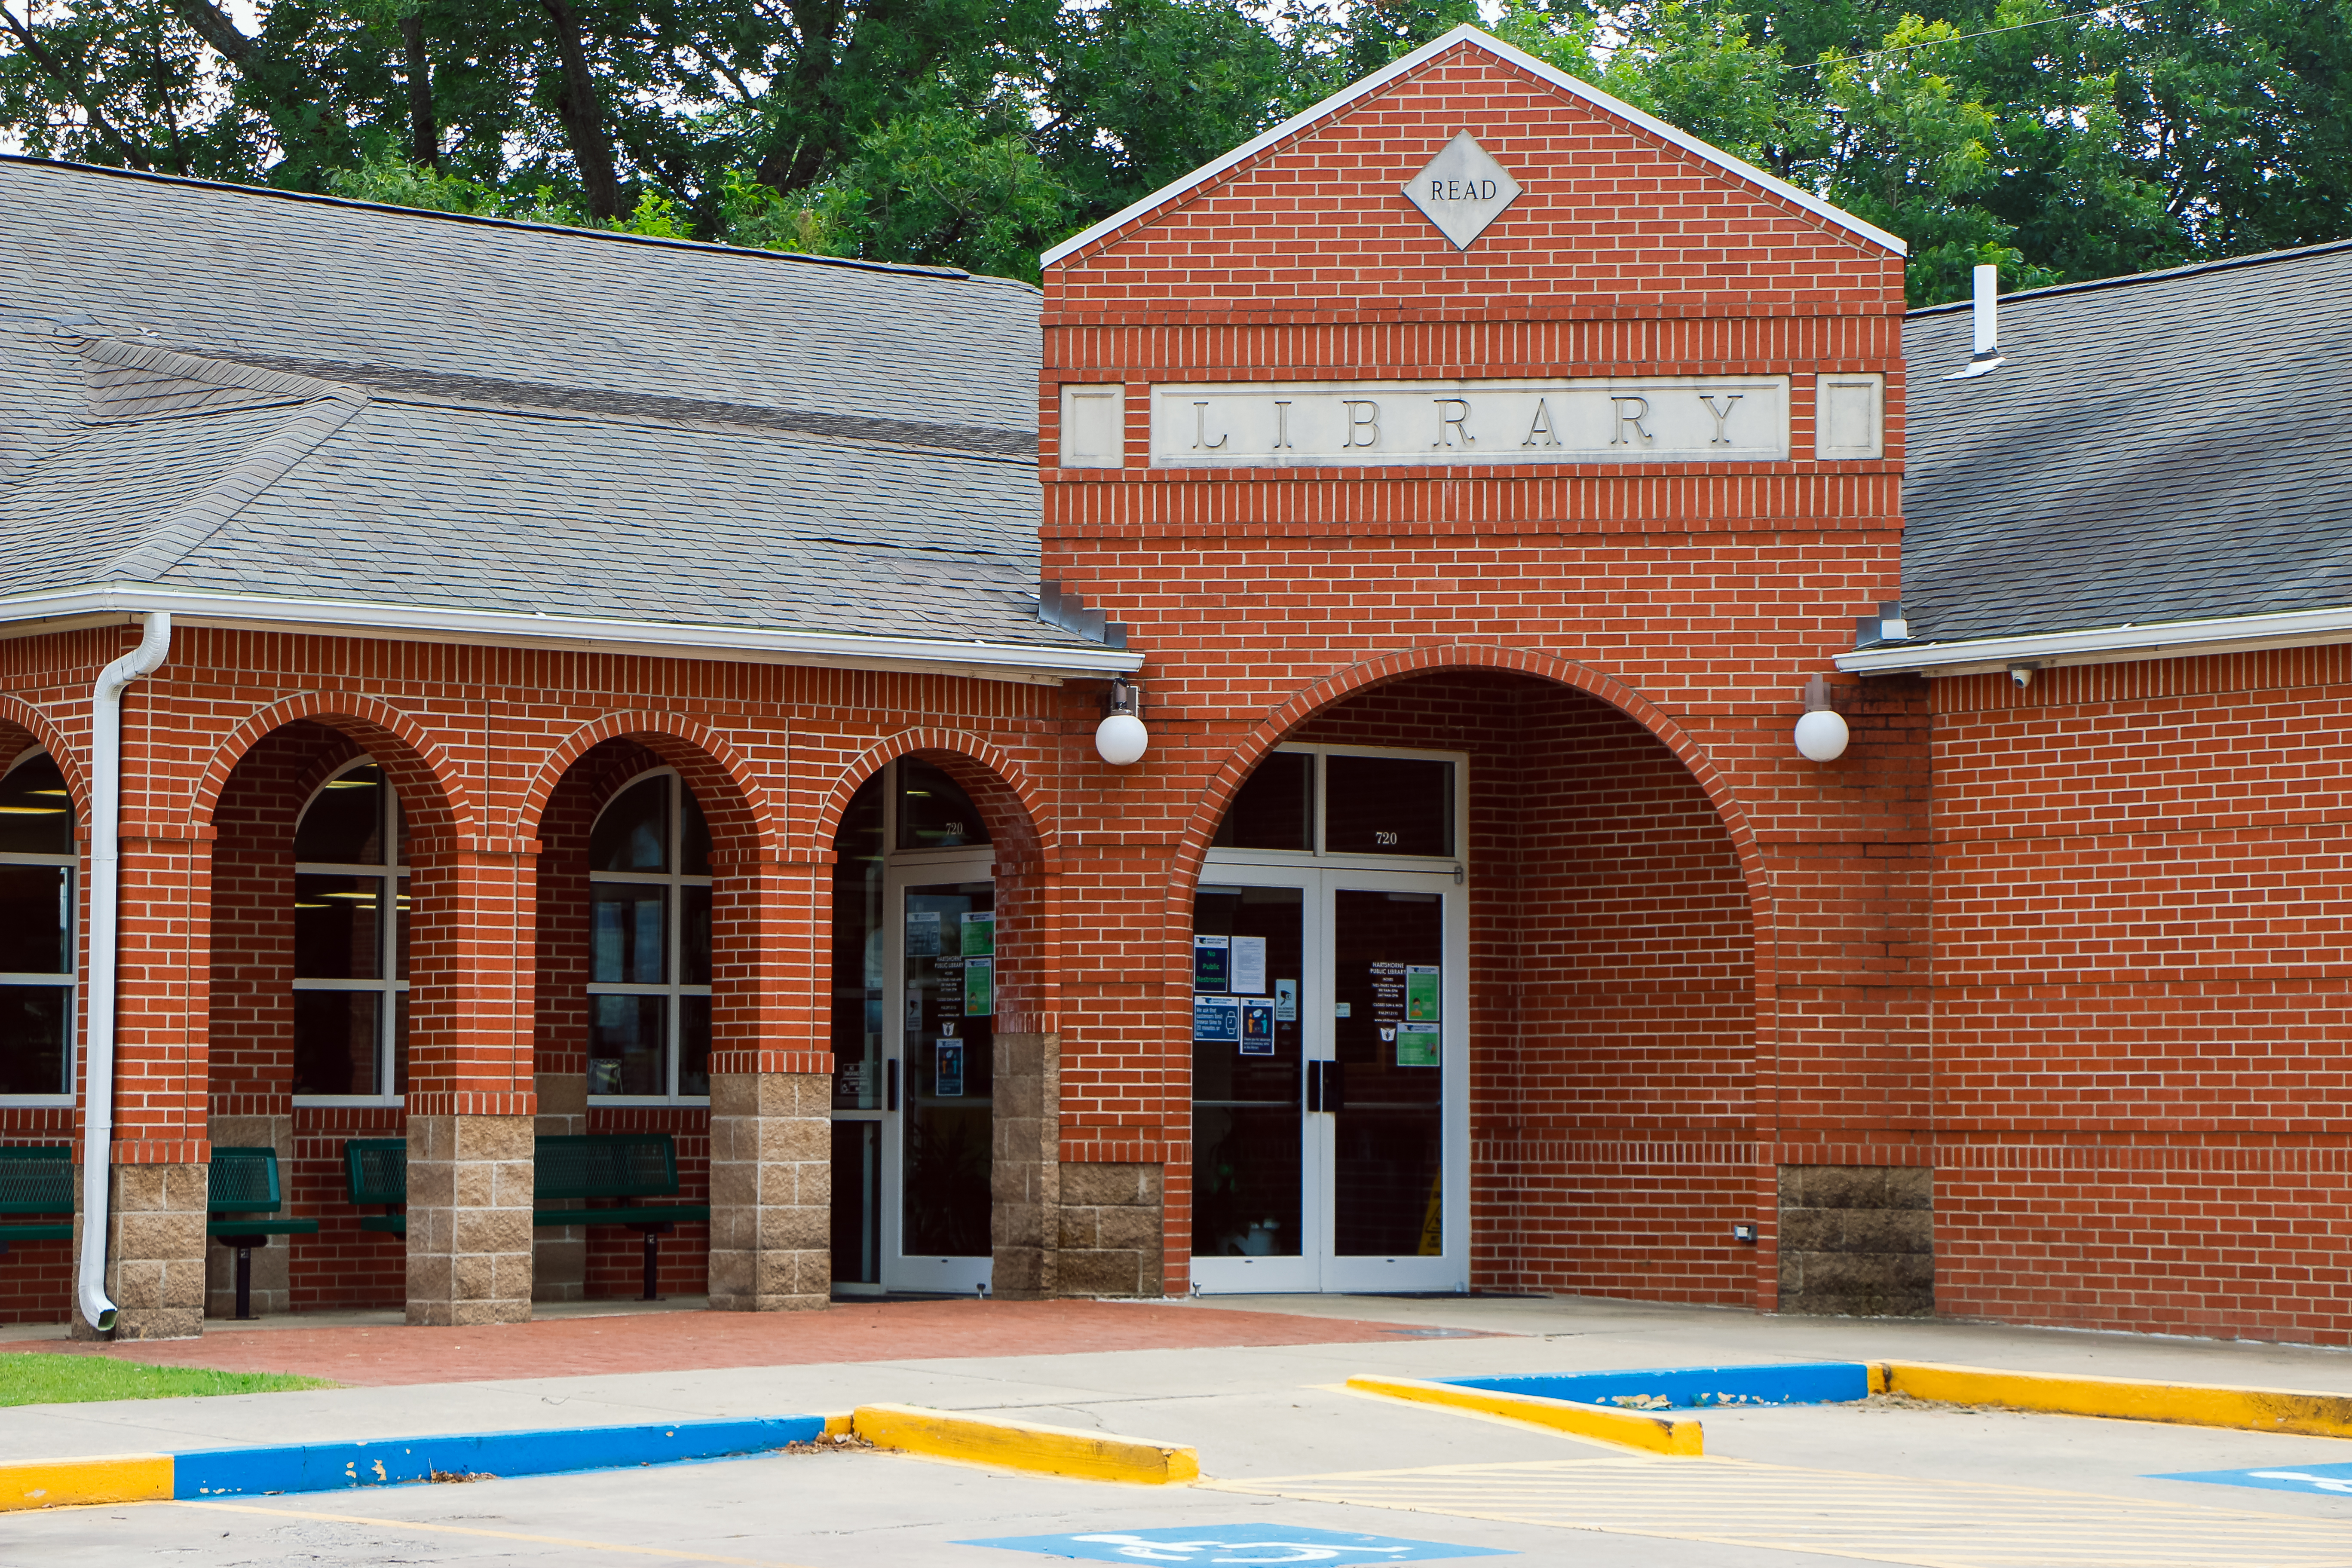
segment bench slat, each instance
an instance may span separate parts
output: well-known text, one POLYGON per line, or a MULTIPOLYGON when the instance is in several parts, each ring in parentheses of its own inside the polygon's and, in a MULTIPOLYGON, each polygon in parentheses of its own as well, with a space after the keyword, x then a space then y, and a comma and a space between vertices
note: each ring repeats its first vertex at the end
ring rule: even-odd
POLYGON ((71 1149, 64 1146, 16 1145, 0 1147, 0 1214, 47 1215, 73 1212, 73 1167, 71 1149))
POLYGON ((532 1218, 533 1226, 631 1226, 647 1224, 707 1222, 710 1216, 708 1205, 678 1205, 593 1209, 566 1209, 534 1211, 532 1218))
POLYGON ((316 1234, 320 1227, 318 1220, 307 1218, 275 1219, 246 1219, 232 1218, 208 1221, 207 1235, 217 1238, 241 1236, 308 1235, 316 1234))

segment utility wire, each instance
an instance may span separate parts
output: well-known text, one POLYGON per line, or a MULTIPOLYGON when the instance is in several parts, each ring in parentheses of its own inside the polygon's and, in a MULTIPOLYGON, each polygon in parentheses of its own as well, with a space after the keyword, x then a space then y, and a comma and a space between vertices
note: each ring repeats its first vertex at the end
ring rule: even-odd
POLYGON ((1950 44, 2011 32, 2097 16, 2102 13, 2096 9, 2084 12, 2040 19, 2036 21, 1898 47, 1785 67, 1790 71, 1816 70, 1825 67, 1950 44))

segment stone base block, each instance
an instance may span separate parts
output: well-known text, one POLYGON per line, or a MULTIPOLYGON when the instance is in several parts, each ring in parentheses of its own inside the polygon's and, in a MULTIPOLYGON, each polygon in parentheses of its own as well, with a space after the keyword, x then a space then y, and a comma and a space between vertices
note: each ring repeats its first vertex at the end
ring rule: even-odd
POLYGON ((756 1311, 824 1308, 831 1300, 831 1076, 826 1074, 714 1074, 711 1079, 710 1240, 709 1300, 712 1310, 756 1311))
POLYGON ((992 1131, 992 1293, 1003 1300, 1049 1299, 1057 1293, 1059 1278, 1059 1037, 1053 1033, 999 1033, 994 1039, 992 1131))
POLYGON ((533 1118, 527 1116, 410 1116, 407 1124, 408 1193, 407 1321, 417 1325, 467 1326, 530 1321, 532 1283, 533 1118))
MULTIPOLYGON (((588 1244, 585 1227, 534 1227, 532 1251, 532 1300, 545 1302, 577 1301, 584 1299, 588 1244)), ((541 1073, 536 1076, 537 1113, 534 1134, 542 1137, 583 1135, 587 1131, 587 1081, 580 1073, 541 1073)))
POLYGON ((1782 1312, 1869 1317, 1934 1315, 1933 1170, 1926 1167, 1781 1166, 1779 1173, 1779 1245, 1780 1309, 1782 1312))
POLYGON ((1056 1260, 1056 1293, 1062 1296, 1157 1297, 1163 1294, 1163 1167, 1155 1163, 1064 1163, 1059 1167, 1058 1254, 1056 1260))
MULTIPOLYGON (((115 1165, 110 1179, 107 1289, 119 1311, 111 1337, 118 1342, 200 1337, 203 1331, 205 1297, 207 1167, 193 1164, 115 1165)), ((100 1338, 76 1310, 70 1331, 75 1339, 100 1338)), ((77 1215, 75 1247, 79 1258, 81 1220, 77 1215)))

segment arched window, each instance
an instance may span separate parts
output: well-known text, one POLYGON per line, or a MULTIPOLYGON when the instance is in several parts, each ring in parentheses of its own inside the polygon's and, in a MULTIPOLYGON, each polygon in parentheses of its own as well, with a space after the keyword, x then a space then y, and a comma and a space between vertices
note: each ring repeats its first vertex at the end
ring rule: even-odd
POLYGON ((409 913, 405 816, 377 764, 362 758, 327 781, 305 805, 295 834, 293 1094, 305 1099, 379 1099, 404 1094, 407 1083, 409 913))
POLYGON ((702 811, 675 770, 662 769, 636 777, 607 805, 592 829, 588 1072, 591 1095, 640 1099, 705 1097, 709 1091, 712 973, 710 839, 702 811))
POLYGON ((46 752, 34 750, 18 756, 0 776, 0 1097, 69 1097, 73 1088, 72 1042, 76 1010, 76 853, 73 805, 58 766, 46 752))

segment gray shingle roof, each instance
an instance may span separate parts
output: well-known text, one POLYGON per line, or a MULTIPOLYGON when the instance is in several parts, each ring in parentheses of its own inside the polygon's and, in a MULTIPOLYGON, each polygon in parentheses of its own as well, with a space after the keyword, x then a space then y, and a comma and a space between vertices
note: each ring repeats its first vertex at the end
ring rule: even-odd
POLYGON ((1938 641, 2352 605, 2352 437, 2336 411, 2352 354, 2352 244, 2336 244, 2098 283, 2019 293, 2000 301, 2000 342, 2009 363, 1971 381, 1942 379, 1968 361, 1971 320, 1966 305, 1915 312, 1906 321, 1908 401, 1903 599, 1913 639, 1938 641))
POLYGON ((1037 293, 1024 285, 930 268, 881 268, 436 216, 0 158, 0 282, 17 284, 0 318, 0 596, 124 582, 205 592, 771 629, 1087 647, 1086 640, 1035 618, 1037 293))

